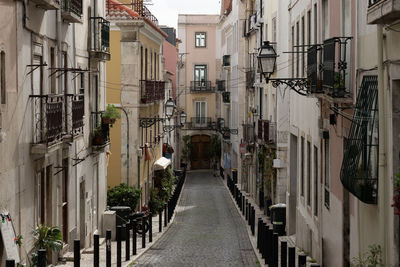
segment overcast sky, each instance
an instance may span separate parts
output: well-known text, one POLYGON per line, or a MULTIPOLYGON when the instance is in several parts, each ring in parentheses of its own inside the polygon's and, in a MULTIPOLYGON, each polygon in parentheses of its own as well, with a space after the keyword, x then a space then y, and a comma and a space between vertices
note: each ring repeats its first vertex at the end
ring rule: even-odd
POLYGON ((220 8, 220 0, 152 0, 153 4, 147 6, 150 10, 157 18, 159 22, 159 25, 165 25, 173 27, 177 29, 177 24, 178 14, 219 14, 220 8))

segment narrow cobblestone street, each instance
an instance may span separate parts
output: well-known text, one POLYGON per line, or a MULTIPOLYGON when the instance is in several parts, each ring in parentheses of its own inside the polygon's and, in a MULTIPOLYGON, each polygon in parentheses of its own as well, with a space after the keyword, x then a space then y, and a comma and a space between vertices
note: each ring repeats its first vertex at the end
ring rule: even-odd
POLYGON ((220 178, 215 178, 210 171, 194 171, 188 173, 180 201, 177 207, 176 216, 172 225, 156 244, 137 260, 137 266, 257 266, 257 260, 248 237, 245 224, 241 218, 220 178))

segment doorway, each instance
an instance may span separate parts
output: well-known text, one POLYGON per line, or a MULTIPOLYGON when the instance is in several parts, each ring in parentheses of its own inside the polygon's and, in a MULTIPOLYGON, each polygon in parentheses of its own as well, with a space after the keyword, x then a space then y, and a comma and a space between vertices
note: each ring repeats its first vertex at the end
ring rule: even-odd
POLYGON ((208 153, 210 144, 210 136, 206 135, 196 135, 191 137, 191 142, 193 146, 193 148, 191 156, 191 168, 195 170, 196 169, 210 169, 210 161, 208 153))

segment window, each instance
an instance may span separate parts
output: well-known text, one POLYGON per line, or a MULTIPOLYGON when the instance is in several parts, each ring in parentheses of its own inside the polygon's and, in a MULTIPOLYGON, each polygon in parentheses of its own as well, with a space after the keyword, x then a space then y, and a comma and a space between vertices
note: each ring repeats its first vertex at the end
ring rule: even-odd
POLYGON ((277 29, 276 31, 277 27, 277 21, 275 16, 272 20, 272 42, 276 42, 277 40, 277 29))
POLYGON ((301 160, 300 172, 301 180, 301 186, 300 190, 301 196, 304 196, 304 137, 301 137, 301 142, 300 147, 301 145, 301 152, 300 150, 301 156, 300 154, 301 160))
POLYGON ((315 145, 314 147, 314 215, 317 216, 318 216, 318 149, 315 145))
POLYGON ((299 77, 299 57, 300 59, 299 55, 300 49, 299 51, 300 39, 300 26, 298 21, 296 24, 296 55, 296 77, 299 77))
POLYGON ((154 80, 157 80, 157 56, 155 52, 154 53, 154 80))
POLYGON ((309 142, 307 142, 307 205, 310 206, 311 206, 311 143, 309 142))
POLYGON ((195 46, 198 47, 206 47, 206 33, 204 32, 196 32, 195 35, 195 46))
POLYGON ((325 40, 329 38, 329 10, 328 6, 329 4, 328 0, 322 0, 322 34, 323 40, 325 40))
POLYGON ((50 68, 51 68, 49 72, 51 76, 50 77, 50 91, 52 94, 56 94, 56 80, 57 74, 55 71, 56 65, 55 58, 56 60, 55 53, 55 49, 56 48, 52 47, 50 49, 50 68))
POLYGON ((0 94, 1 104, 6 104, 6 91, 5 72, 5 53, 6 52, 2 51, 0 53, 0 94))
POLYGON ((150 80, 153 80, 153 54, 151 50, 150 51, 150 80))
POLYGON ((259 0, 260 10, 260 17, 263 17, 263 7, 264 9, 263 4, 263 0, 259 0))
POLYGON ((205 83, 205 82, 207 79, 207 66, 205 65, 195 65, 194 70, 194 80, 197 82, 205 83))
POLYGON ((301 55, 301 77, 304 77, 305 63, 305 20, 304 15, 301 20, 301 55))
POLYGON ((141 67, 141 71, 140 75, 142 81, 143 79, 143 69, 144 71, 143 64, 143 46, 141 46, 140 49, 140 57, 141 67))
POLYGON ((206 102, 204 101, 196 101, 195 104, 195 112, 196 118, 195 123, 197 126, 201 126, 205 124, 206 122, 207 111, 206 110, 206 102))
POLYGON ((80 75, 80 83, 79 94, 84 95, 85 87, 85 76, 83 72, 81 72, 80 75))
MULTIPOLYGON (((68 90, 68 72, 69 71, 65 71, 63 75, 64 77, 63 85, 63 89, 61 93, 69 93, 68 90)), ((68 69, 68 57, 67 52, 62 52, 62 67, 66 70, 68 69)))
POLYGON ((330 183, 329 170, 330 164, 329 147, 329 139, 325 139, 324 142, 324 174, 325 178, 324 182, 325 194, 325 205, 328 209, 330 205, 330 183))
MULTIPOLYGON (((295 74, 294 70, 295 72, 294 65, 295 64, 294 61, 295 59, 294 54, 292 54, 290 55, 292 60, 291 69, 291 74, 293 78, 295 74)), ((294 26, 292 26, 291 35, 291 40, 292 46, 294 45, 295 37, 295 30, 294 26)))
POLYGON ((145 64, 144 62, 145 66, 145 69, 144 80, 147 80, 148 76, 148 52, 146 47, 145 49, 145 64))

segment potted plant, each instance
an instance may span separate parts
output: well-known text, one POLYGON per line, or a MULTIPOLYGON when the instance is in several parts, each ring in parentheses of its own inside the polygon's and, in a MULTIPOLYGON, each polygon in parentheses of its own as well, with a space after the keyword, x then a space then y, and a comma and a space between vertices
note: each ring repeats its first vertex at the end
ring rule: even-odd
POLYGON ((95 130, 93 135, 92 144, 95 145, 100 145, 104 144, 104 140, 103 139, 101 126, 98 126, 95 130))
POLYGON ((38 266, 38 253, 39 249, 44 249, 50 251, 57 252, 61 250, 63 246, 62 238, 62 234, 60 230, 57 226, 53 226, 39 225, 36 229, 32 231, 32 233, 34 240, 32 256, 32 266, 38 266))
POLYGON ((116 119, 120 119, 121 117, 121 116, 118 110, 114 105, 108 104, 106 111, 102 115, 102 122, 105 124, 109 124, 111 125, 115 123, 116 119))

